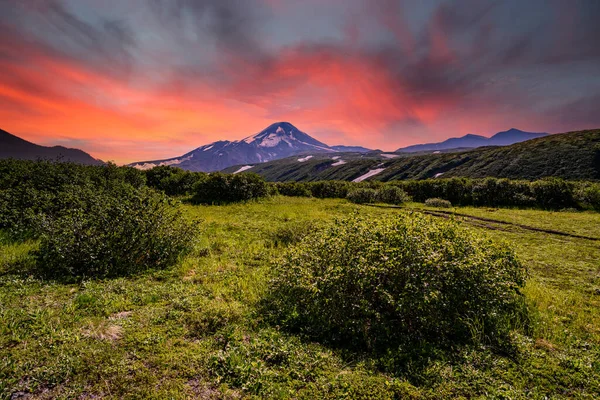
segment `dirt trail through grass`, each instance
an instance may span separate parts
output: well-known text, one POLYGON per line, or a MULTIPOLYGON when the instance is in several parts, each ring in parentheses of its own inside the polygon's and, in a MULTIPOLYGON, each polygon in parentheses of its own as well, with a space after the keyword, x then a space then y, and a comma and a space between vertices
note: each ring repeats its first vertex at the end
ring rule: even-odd
POLYGON ((526 230, 574 238, 596 241, 600 241, 600 238, 596 237, 575 234, 556 230, 533 227, 528 225, 505 221, 459 213, 453 211, 433 210, 410 208, 400 206, 368 204, 369 206, 385 208, 391 208, 408 209, 430 215, 445 218, 449 218, 453 216, 464 218, 465 221, 473 225, 495 230, 510 230, 508 229, 488 224, 477 222, 478 221, 501 225, 514 227, 526 230))

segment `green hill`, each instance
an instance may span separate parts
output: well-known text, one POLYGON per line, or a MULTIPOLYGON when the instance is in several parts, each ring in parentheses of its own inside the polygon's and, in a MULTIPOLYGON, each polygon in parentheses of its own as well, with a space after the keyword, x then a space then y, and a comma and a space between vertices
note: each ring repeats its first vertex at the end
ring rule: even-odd
MULTIPOLYGON (((600 129, 552 135, 502 147, 486 147, 461 152, 414 155, 398 154, 394 159, 389 155, 374 152, 365 154, 343 153, 314 155, 306 161, 299 161, 298 156, 255 165, 248 170, 263 176, 270 181, 354 180, 375 169, 382 169, 379 173, 366 179, 386 181, 408 179, 422 179, 438 177, 469 177, 474 178, 493 177, 519 179, 536 179, 551 176, 572 180, 600 180, 600 129)), ((236 172, 239 166, 227 168, 224 172, 236 172)))

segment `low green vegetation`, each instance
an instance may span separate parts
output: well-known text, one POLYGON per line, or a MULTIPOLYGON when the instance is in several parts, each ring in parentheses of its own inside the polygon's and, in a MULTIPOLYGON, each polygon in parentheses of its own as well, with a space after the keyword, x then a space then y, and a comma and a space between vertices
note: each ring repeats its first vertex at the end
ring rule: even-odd
POLYGON ((346 198, 350 201, 358 204, 373 203, 377 201, 377 194, 378 194, 377 190, 369 188, 355 188, 357 189, 350 190, 347 195, 346 198))
POLYGON ((149 189, 135 190, 129 186, 114 186, 109 190, 101 191, 79 188, 62 196, 77 196, 77 204, 70 205, 59 212, 45 214, 40 217, 39 230, 39 249, 34 253, 38 272, 54 279, 125 276, 147 269, 162 269, 174 265, 180 256, 190 251, 193 246, 198 230, 193 221, 186 220, 167 198, 149 189))
POLYGON ((600 183, 567 181, 556 178, 550 178, 534 181, 518 181, 505 179, 487 178, 483 179, 451 178, 449 179, 435 179, 396 181, 387 183, 375 182, 365 182, 357 183, 336 181, 280 183, 274 184, 279 193, 291 196, 312 196, 322 198, 343 198, 355 190, 358 202, 381 202, 393 204, 399 204, 409 199, 423 203, 429 199, 443 199, 453 204, 465 206, 471 205, 480 206, 555 209, 566 209, 571 208, 600 210, 600 183), (402 190, 390 196, 384 194, 393 187, 402 190), (369 189, 377 191, 363 191, 369 189))
POLYGON ((426 200, 425 201, 425 205, 429 207, 445 208, 449 208, 453 206, 452 205, 450 201, 438 198, 430 198, 426 200))
POLYGON ((387 219, 375 219, 356 216, 338 220, 324 229, 314 232, 284 254, 283 259, 275 268, 268 309, 281 326, 321 342, 365 352, 379 354, 381 364, 403 370, 408 362, 419 362, 422 357, 433 358, 436 351, 444 352, 462 344, 508 346, 510 329, 527 319, 521 290, 525 282, 525 269, 505 244, 495 244, 484 237, 458 227, 456 223, 415 214, 404 213, 387 219))
MULTIPOLYGON (((150 172, 112 166, 80 167, 72 164, 0 162, 0 398, 64 398, 423 398, 597 398, 600 388, 600 271, 598 266, 600 221, 597 212, 561 208, 560 212, 456 206, 445 210, 408 202, 405 187, 378 183, 320 182, 308 184, 269 185, 253 175, 216 176, 214 183, 229 195, 252 192, 261 195, 214 198, 197 204, 191 200, 198 195, 208 199, 210 175, 188 175, 168 168, 150 172), (393 205, 364 206, 344 198, 356 189, 369 189, 393 205), (159 183, 194 180, 179 191, 159 183), (167 189, 188 197, 167 198, 167 189), (301 197, 278 196, 275 190, 293 193, 301 197)), ((569 195, 590 184, 560 181, 531 187, 535 196, 569 195)), ((465 187, 451 180, 443 190, 465 187)))
POLYGON ((258 175, 249 173, 241 174, 233 174, 211 173, 206 178, 199 181, 194 185, 192 201, 196 203, 205 204, 219 204, 253 200, 265 197, 269 195, 269 185, 258 175))

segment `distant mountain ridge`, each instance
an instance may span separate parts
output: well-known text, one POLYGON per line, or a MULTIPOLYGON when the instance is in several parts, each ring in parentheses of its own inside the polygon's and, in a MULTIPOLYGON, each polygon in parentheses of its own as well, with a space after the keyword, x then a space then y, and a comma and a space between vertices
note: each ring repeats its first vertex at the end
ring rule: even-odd
POLYGON ((270 161, 308 152, 322 153, 326 152, 336 152, 337 150, 301 131, 289 122, 277 122, 258 133, 237 141, 230 141, 226 140, 209 143, 179 157, 161 160, 137 162, 129 165, 142 169, 146 169, 161 165, 172 165, 186 170, 207 172, 218 171, 234 165, 252 164, 270 161))
MULTIPOLYGON (((277 122, 256 134, 237 141, 221 140, 201 146, 181 156, 166 159, 136 162, 128 165, 141 169, 148 169, 158 166, 165 165, 175 166, 186 170, 208 172, 225 170, 233 166, 241 166, 268 162, 302 154, 337 153, 355 153, 366 154, 378 151, 359 146, 338 145, 330 146, 317 140, 297 128, 289 122, 277 122)), ((489 138, 477 135, 469 134, 459 138, 451 138, 439 143, 419 144, 398 149, 395 153, 414 153, 439 151, 443 152, 448 150, 455 151, 487 146, 504 146, 549 135, 545 133, 538 133, 526 132, 513 128, 506 131, 500 132, 489 138)), ((388 158, 393 155, 389 153, 388 158)))
POLYGON ((401 153, 406 153, 428 151, 437 151, 462 148, 474 148, 486 146, 505 146, 529 140, 547 136, 549 133, 535 133, 522 131, 518 129, 512 128, 506 131, 499 132, 489 138, 483 136, 470 134, 457 138, 451 138, 442 142, 414 145, 398 149, 396 152, 401 153))
POLYGON ((0 129, 0 159, 6 159, 10 158, 24 160, 36 160, 41 159, 57 161, 73 162, 90 165, 99 165, 104 163, 102 161, 94 158, 89 154, 79 149, 69 148, 61 146, 55 146, 51 147, 43 146, 32 143, 0 129))
MULTIPOLYGON (((336 155, 322 154, 302 158, 294 157, 246 166, 245 171, 257 173, 269 181, 305 181, 338 180, 350 181, 366 179, 380 181, 460 177, 479 178, 489 177, 532 180, 547 177, 558 177, 569 180, 600 180, 600 129, 554 134, 506 146, 489 146, 453 152, 399 153, 394 154, 373 152, 365 154, 347 153, 340 153, 336 155)), ((239 167, 235 166, 223 172, 235 172, 239 167)))
POLYGON ((364 153, 368 153, 374 151, 373 149, 369 149, 361 146, 353 146, 339 145, 331 146, 331 147, 337 151, 342 152, 351 152, 364 153))

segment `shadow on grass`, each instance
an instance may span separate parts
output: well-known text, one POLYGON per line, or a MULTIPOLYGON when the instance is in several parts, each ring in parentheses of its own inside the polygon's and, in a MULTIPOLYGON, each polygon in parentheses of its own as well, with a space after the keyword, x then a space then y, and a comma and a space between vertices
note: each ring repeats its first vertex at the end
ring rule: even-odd
MULTIPOLYGON (((516 361, 524 356, 518 345, 511 336, 512 330, 527 335, 531 335, 535 324, 535 313, 531 313, 524 301, 516 312, 512 321, 507 322, 506 328, 491 337, 476 333, 472 336, 456 337, 436 337, 432 335, 418 339, 399 339, 395 336, 374 338, 367 340, 345 337, 333 329, 319 331, 319 326, 309 326, 308 322, 304 322, 282 315, 274 297, 268 295, 257 305, 256 318, 263 328, 277 329, 283 333, 294 337, 306 344, 317 343, 330 349, 348 365, 364 364, 375 371, 384 373, 406 380, 414 385, 421 386, 430 381, 431 368, 434 364, 461 365, 465 363, 465 355, 475 353, 492 355, 516 361)), ((399 326, 399 331, 405 330, 399 326)))

